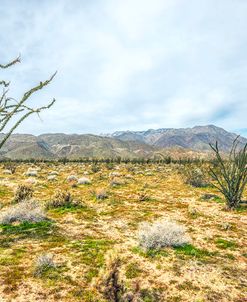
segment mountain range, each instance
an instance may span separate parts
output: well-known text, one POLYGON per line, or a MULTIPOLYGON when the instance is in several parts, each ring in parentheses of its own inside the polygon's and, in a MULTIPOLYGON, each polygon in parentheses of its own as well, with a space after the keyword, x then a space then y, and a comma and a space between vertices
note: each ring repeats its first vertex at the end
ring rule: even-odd
MULTIPOLYGON (((166 155, 171 155, 176 157, 189 156, 205 156, 209 153, 210 149, 209 143, 214 143, 217 139, 220 149, 224 152, 228 152, 233 141, 238 136, 214 125, 208 125, 206 126, 196 126, 192 128, 182 128, 178 129, 170 128, 164 128, 155 130, 151 129, 144 131, 118 131, 111 134, 100 135, 86 134, 68 134, 58 133, 44 134, 37 136, 26 134, 13 134, 1 150, 1 157, 13 159, 27 159, 31 158, 40 159, 56 159, 65 157, 72 159, 87 157, 108 158, 114 158, 120 156, 124 158, 138 158, 143 157, 152 158, 158 153, 162 153, 166 155)), ((243 137, 238 137, 241 144, 247 143, 247 139, 243 137)), ((5 135, 0 134, 0 139, 5 135)))
MULTIPOLYGON (((150 129, 146 131, 118 131, 106 136, 113 137, 125 141, 137 141, 151 145, 156 147, 163 148, 177 147, 199 151, 206 151, 210 150, 209 143, 215 143, 216 139, 222 151, 228 151, 231 147, 233 141, 237 135, 233 133, 227 131, 222 128, 212 125, 205 126, 196 126, 192 128, 181 128, 177 129, 171 128, 164 128, 156 130, 150 129)), ((247 139, 243 137, 239 137, 239 141, 243 144, 247 142, 247 139)))

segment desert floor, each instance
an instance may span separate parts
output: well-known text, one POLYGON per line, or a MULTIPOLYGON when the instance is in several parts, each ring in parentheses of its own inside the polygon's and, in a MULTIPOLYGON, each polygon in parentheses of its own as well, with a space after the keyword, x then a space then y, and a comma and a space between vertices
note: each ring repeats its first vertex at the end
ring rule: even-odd
POLYGON ((47 210, 48 221, 33 223, 17 223, 0 225, 0 301, 107 301, 97 289, 98 278, 106 268, 106 260, 109 254, 113 253, 121 259, 119 266, 121 282, 131 291, 138 286, 142 301, 193 301, 197 302, 210 301, 247 301, 247 293, 246 208, 233 211, 226 210, 222 196, 212 187, 198 188, 185 184, 182 173, 183 167, 172 164, 168 165, 150 164, 115 164, 112 168, 103 163, 98 165, 99 170, 93 172, 91 164, 72 163, 62 164, 48 164, 40 163, 32 166, 38 170, 37 176, 29 177, 24 174, 32 164, 18 164, 15 173, 8 175, 3 164, 0 169, 0 204, 2 213, 13 204, 14 192, 19 184, 28 184, 34 188, 34 199, 44 205, 52 199, 56 190, 65 190, 70 192, 76 204, 70 207, 59 207, 47 210), (184 225, 192 241, 185 247, 146 251, 140 248, 137 235, 139 225, 144 221, 154 221, 165 218, 184 225), (46 253, 53 254, 56 267, 48 270, 39 275, 34 274, 37 257, 46 253), (91 180, 91 184, 78 184, 74 181, 68 181, 66 177, 74 175, 78 178, 86 177, 91 180), (106 190, 107 198, 97 199, 94 192, 100 189, 106 190), (48 181, 48 176, 53 170, 59 174, 48 181), (218 195, 206 200, 202 196, 210 193, 218 195))

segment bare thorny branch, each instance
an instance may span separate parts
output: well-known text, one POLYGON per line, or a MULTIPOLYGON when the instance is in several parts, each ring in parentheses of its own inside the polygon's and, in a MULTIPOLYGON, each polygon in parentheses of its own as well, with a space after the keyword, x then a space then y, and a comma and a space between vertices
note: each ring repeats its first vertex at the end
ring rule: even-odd
POLYGON ((20 56, 20 54, 17 58, 10 62, 4 65, 0 64, 0 68, 5 69, 10 67, 11 66, 17 64, 15 63, 20 63, 21 61, 20 56))
MULTIPOLYGON (((3 85, 4 87, 2 94, 0 97, 0 132, 4 132, 7 126, 11 122, 14 117, 18 115, 17 121, 15 121, 13 126, 9 129, 0 143, 0 150, 4 144, 13 132, 26 118, 35 113, 39 114, 42 110, 49 109, 55 102, 55 98, 47 105, 36 108, 29 107, 26 103, 29 98, 35 93, 40 90, 41 90, 51 82, 54 78, 57 72, 55 72, 49 79, 45 81, 40 83, 23 94, 22 98, 18 101, 12 98, 7 96, 8 92, 5 88, 9 86, 10 82, 4 81, 5 80, 0 81, 0 85, 3 85), (21 115, 17 114, 21 113, 21 115)), ((17 58, 10 62, 4 65, 0 64, 0 69, 5 69, 10 67, 16 64, 21 62, 19 55, 17 58)))

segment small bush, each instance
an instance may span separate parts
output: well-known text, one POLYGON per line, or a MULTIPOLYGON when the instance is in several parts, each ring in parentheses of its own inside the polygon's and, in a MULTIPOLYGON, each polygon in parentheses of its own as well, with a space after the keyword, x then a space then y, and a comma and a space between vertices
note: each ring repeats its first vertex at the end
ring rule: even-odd
POLYGON ((111 163, 106 163, 106 165, 105 165, 107 170, 113 170, 114 168, 114 164, 110 162, 111 163))
POLYGON ((47 209, 57 208, 62 207, 71 207, 78 206, 79 203, 73 200, 71 193, 67 191, 63 190, 57 190, 50 201, 47 204, 47 209))
POLYGON ((5 169, 4 171, 3 169, 3 174, 12 174, 11 170, 5 169))
POLYGON ((67 177, 67 181, 70 182, 77 182, 78 180, 78 178, 74 175, 70 175, 67 177))
POLYGON ((58 176, 59 174, 60 173, 56 171, 52 171, 48 174, 51 176, 58 176))
POLYGON ((34 169, 30 168, 29 168, 27 172, 24 174, 27 176, 37 177, 38 175, 38 171, 34 169))
POLYGON ((86 177, 81 177, 83 178, 78 179, 78 183, 79 185, 84 184, 91 184, 91 180, 90 179, 86 177))
POLYGON ((201 198, 203 200, 208 200, 219 199, 219 196, 214 194, 208 193, 204 194, 203 195, 201 198))
POLYGON ((109 177, 120 177, 121 175, 121 173, 114 171, 116 172, 111 172, 109 175, 109 177))
POLYGON ((100 169, 98 165, 94 164, 95 165, 92 165, 91 169, 93 173, 98 173, 96 172, 100 171, 100 169))
POLYGON ((40 256, 39 256, 36 261, 34 273, 35 276, 41 276, 47 271, 51 269, 55 269, 56 267, 56 265, 53 260, 53 255, 51 254, 44 254, 40 256))
POLYGON ((189 217, 194 219, 200 217, 198 216, 202 216, 202 214, 198 209, 196 206, 190 205, 188 207, 188 211, 189 217))
POLYGON ((126 184, 125 183, 122 179, 118 177, 115 177, 111 180, 110 185, 113 186, 118 186, 126 184))
POLYGON ((10 173, 10 174, 14 174, 16 171, 17 165, 14 163, 10 163, 12 162, 4 164, 4 169, 11 172, 10 173))
POLYGON ((9 207, 5 212, 1 213, 0 218, 0 224, 10 224, 14 222, 40 222, 46 220, 46 216, 43 210, 43 209, 38 202, 31 200, 27 200, 29 201, 23 201, 19 203, 16 205, 9 207))
POLYGON ((25 185, 19 185, 16 190, 14 197, 14 202, 20 202, 25 200, 29 200, 33 197, 33 193, 34 191, 31 186, 25 185))
POLYGON ((132 165, 130 165, 126 167, 127 171, 130 172, 134 172, 135 171, 135 167, 132 165))
POLYGON ((167 247, 171 246, 173 247, 186 245, 189 241, 189 237, 185 233, 185 228, 182 226, 174 222, 165 220, 161 220, 153 223, 149 223, 145 222, 140 225, 138 236, 140 246, 146 249, 159 249, 163 247, 167 247))
POLYGON ((24 181, 28 184, 35 185, 37 182, 37 180, 33 178, 29 178, 24 181))
POLYGON ((94 193, 95 193, 95 195, 96 199, 101 200, 106 199, 108 197, 107 194, 106 190, 103 188, 98 188, 100 189, 96 189, 94 193))
POLYGON ((149 197, 148 193, 144 192, 142 192, 138 194, 138 201, 146 201, 150 200, 150 195, 149 197))
POLYGON ((185 183, 188 184, 189 184, 195 187, 204 187, 208 186, 208 182, 205 179, 205 177, 201 169, 199 168, 193 168, 186 170, 185 175, 185 183))
POLYGON ((53 182, 51 181, 56 181, 57 179, 56 175, 48 175, 47 180, 53 182))
POLYGON ((98 278, 94 279, 95 286, 97 289, 103 296, 108 301, 120 301, 119 299, 124 292, 124 287, 122 281, 120 281, 119 275, 120 263, 121 263, 120 259, 116 254, 112 253, 110 254, 109 254, 106 260, 106 264, 104 268, 100 271, 98 278))

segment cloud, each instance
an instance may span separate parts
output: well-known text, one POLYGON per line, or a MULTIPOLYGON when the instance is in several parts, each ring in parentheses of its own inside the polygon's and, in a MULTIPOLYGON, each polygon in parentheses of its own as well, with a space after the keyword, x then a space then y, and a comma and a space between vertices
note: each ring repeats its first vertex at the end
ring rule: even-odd
POLYGON ((177 0, 101 0, 89 1, 47 0, 38 2, 34 0, 2 0, 0 9, 1 15, 1 26, 0 39, 3 46, 0 50, 0 59, 5 62, 20 52, 22 56, 22 63, 2 75, 12 80, 12 95, 17 98, 26 90, 48 77, 57 69, 58 73, 53 83, 32 100, 31 104, 44 104, 55 96, 57 103, 51 110, 42 114, 43 124, 37 117, 33 117, 21 125, 17 132, 40 133, 44 132, 89 133, 98 133, 129 129, 134 130, 164 127, 185 127, 197 124, 216 124, 229 130, 244 133, 246 126, 245 116, 247 111, 246 102, 247 89, 245 81, 247 73, 247 35, 246 31, 247 1, 220 0, 216 2, 212 0, 193 1, 177 0))

